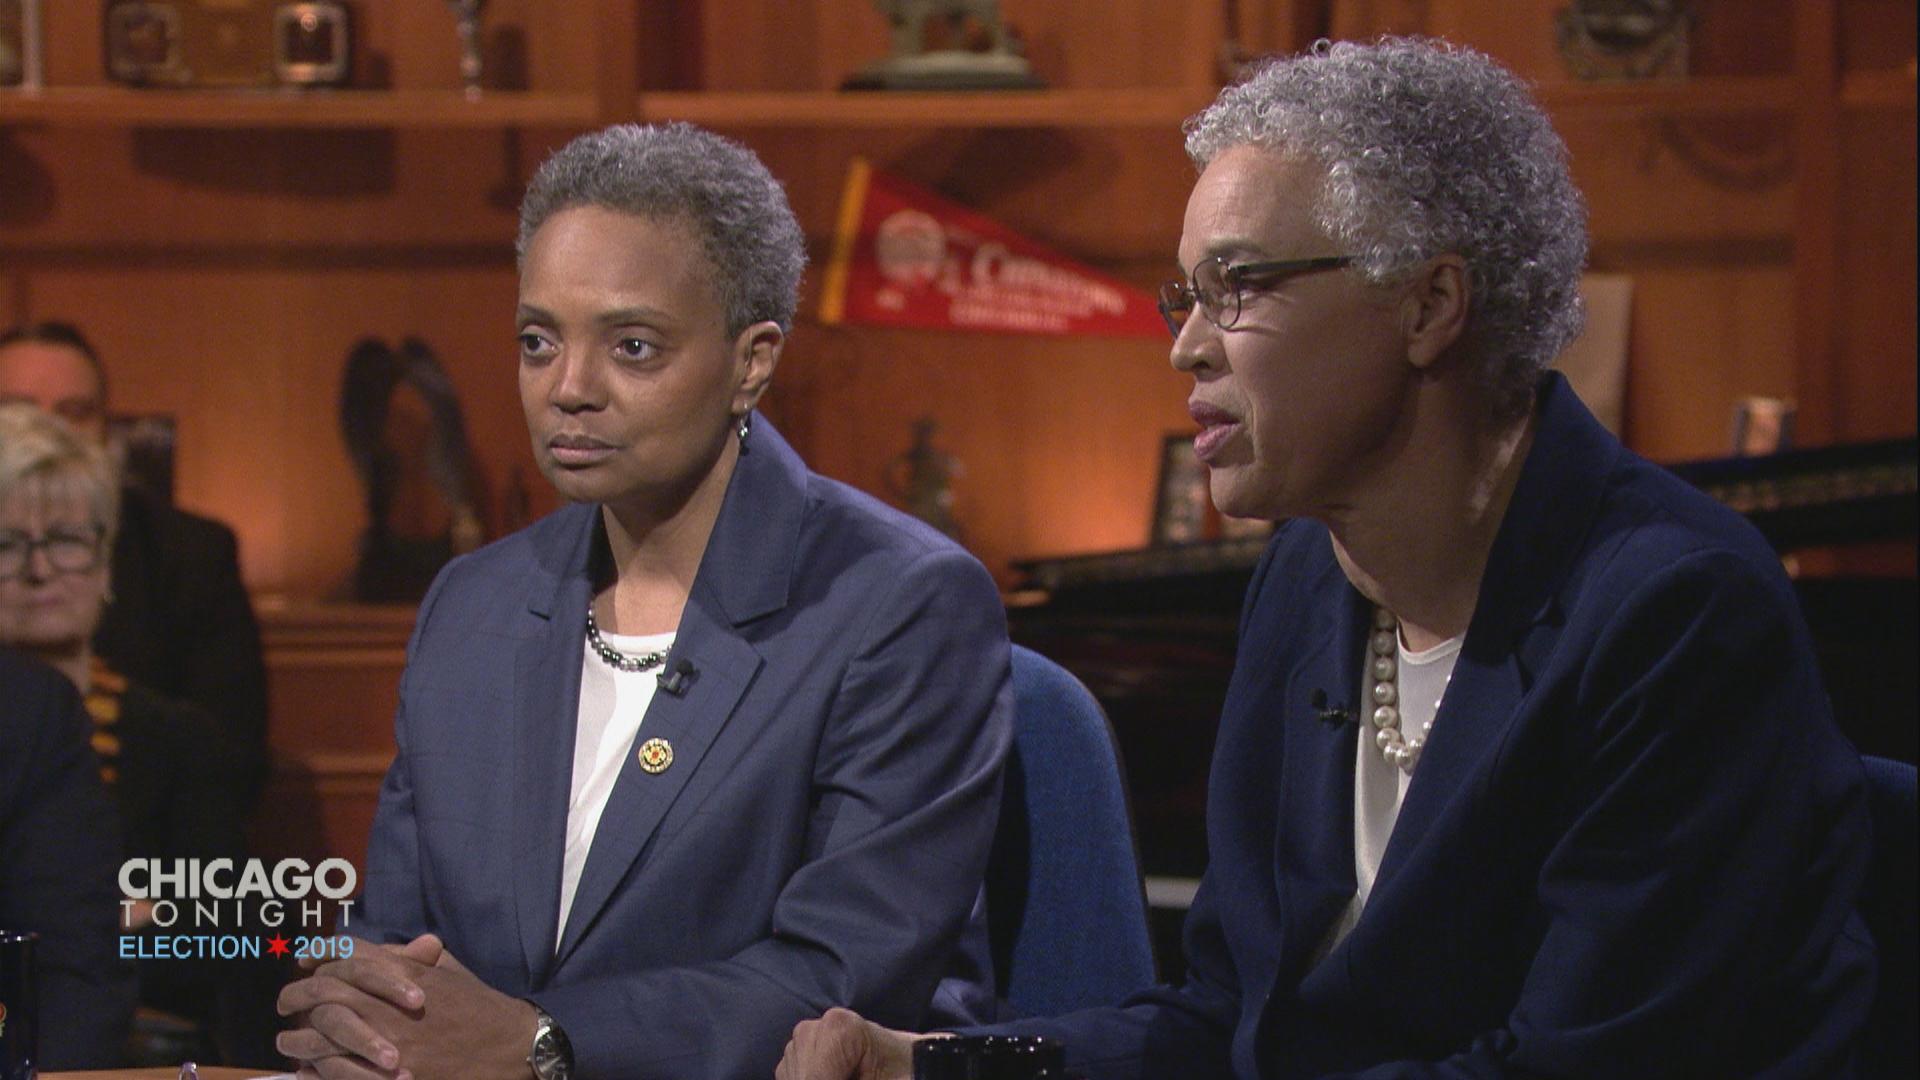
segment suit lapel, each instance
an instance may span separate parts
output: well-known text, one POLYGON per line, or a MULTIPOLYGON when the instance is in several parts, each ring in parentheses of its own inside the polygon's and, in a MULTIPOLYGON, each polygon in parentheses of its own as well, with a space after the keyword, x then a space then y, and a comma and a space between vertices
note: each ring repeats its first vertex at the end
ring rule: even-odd
POLYGON ((1504 646, 1489 658, 1476 657, 1464 646, 1397 818, 1375 880, 1374 895, 1383 892, 1403 863, 1454 801, 1472 796, 1467 787, 1483 764, 1494 757, 1506 732, 1515 719, 1527 687, 1518 664, 1504 646))
POLYGON ((638 732, 637 745, 664 738, 672 748, 672 763, 659 773, 648 773, 629 751, 610 795, 582 873, 556 961, 564 963, 627 876, 673 804, 698 769, 762 663, 759 654, 706 606, 690 599, 675 639, 671 663, 686 660, 694 669, 682 696, 657 690, 638 732))
POLYGON ((1284 717, 1284 750, 1277 854, 1283 926, 1280 972, 1297 971, 1308 961, 1356 888, 1353 861, 1353 770, 1358 724, 1321 722, 1315 700, 1321 691, 1332 706, 1351 705, 1361 718, 1366 711, 1358 700, 1361 652, 1369 621, 1366 603, 1335 568, 1322 580, 1323 601, 1308 651, 1287 682, 1288 697, 1279 710, 1284 717))
POLYGON ((1467 788, 1494 758, 1556 636, 1560 616, 1558 593, 1598 511, 1608 473, 1622 448, 1583 407, 1560 374, 1550 372, 1541 382, 1535 439, 1493 546, 1467 636, 1383 858, 1374 891, 1380 892, 1454 801, 1473 796, 1467 788))
POLYGON ((579 698, 585 614, 590 591, 588 560, 598 519, 597 507, 581 506, 561 511, 578 519, 563 541, 534 568, 528 590, 526 633, 515 654, 513 764, 510 782, 513 887, 519 934, 531 987, 543 987, 552 967, 579 698))
MULTIPOLYGON (((744 629, 752 622, 785 607, 806 510, 806 469, 764 416, 755 415, 750 442, 738 462, 683 613, 668 666, 692 665, 684 693, 656 692, 641 725, 635 749, 656 737, 672 746, 672 763, 659 773, 646 772, 630 749, 611 793, 582 872, 556 962, 565 963, 611 901, 644 868, 637 866, 673 805, 703 765, 710 771, 727 769, 728 760, 705 761, 713 743, 737 709, 764 660, 744 629)), ((577 701, 577 659, 575 685, 569 701, 577 701)))

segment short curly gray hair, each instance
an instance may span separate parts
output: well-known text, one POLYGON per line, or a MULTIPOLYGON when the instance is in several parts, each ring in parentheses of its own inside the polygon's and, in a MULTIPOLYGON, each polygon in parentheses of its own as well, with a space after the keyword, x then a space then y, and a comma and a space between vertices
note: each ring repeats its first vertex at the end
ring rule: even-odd
POLYGON ((687 123, 660 125, 619 125, 575 138, 543 163, 534 175, 521 206, 516 253, 523 262, 533 234, 560 209, 589 205, 631 214, 684 222, 694 230, 713 269, 716 289, 725 310, 728 335, 736 335, 754 322, 772 321, 791 331, 806 259, 805 241, 782 187, 748 147, 687 123))
POLYGON ((1578 280, 1587 256, 1586 207, 1569 174, 1567 149, 1522 82, 1481 53, 1430 39, 1388 37, 1369 44, 1320 42, 1304 55, 1269 62, 1186 123, 1186 149, 1201 170, 1228 148, 1247 145, 1309 158, 1327 173, 1316 211, 1319 227, 1358 259, 1361 271, 1375 283, 1392 283, 1432 256, 1457 253, 1469 266, 1472 304, 1467 343, 1482 365, 1480 376, 1503 416, 1524 411, 1539 373, 1578 333, 1583 322, 1578 280))

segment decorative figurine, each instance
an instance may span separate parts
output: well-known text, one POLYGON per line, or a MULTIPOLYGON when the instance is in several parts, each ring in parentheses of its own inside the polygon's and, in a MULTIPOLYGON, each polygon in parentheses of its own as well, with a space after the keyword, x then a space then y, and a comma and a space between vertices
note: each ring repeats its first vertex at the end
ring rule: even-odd
POLYGON ((933 438, 938 429, 937 421, 930 417, 923 417, 914 422, 912 446, 888 464, 884 478, 888 491, 915 517, 958 540, 962 533, 952 513, 954 497, 951 484, 964 471, 956 458, 934 447, 933 438))
POLYGON ((0 0, 0 87, 36 88, 39 82, 37 71, 37 0, 0 0))
POLYGON ((339 411, 343 439, 364 491, 369 524, 360 539, 359 558, 349 592, 353 600, 378 603, 417 602, 445 561, 478 547, 486 539, 478 504, 479 484, 456 391, 436 356, 423 342, 409 337, 396 352, 379 339, 367 338, 355 345, 343 373, 339 411))
POLYGON ((1573 0, 1556 16, 1556 35, 1560 53, 1572 74, 1583 80, 1635 79, 1687 76, 1689 37, 1692 16, 1686 0, 1573 0))
POLYGON ((930 89, 1030 89, 1042 87, 999 14, 997 0, 874 0, 876 9, 888 18, 893 36, 889 58, 870 65, 845 83, 845 89, 921 90, 930 89), (929 30, 933 25, 945 29, 940 49, 929 49, 929 30), (984 43, 984 50, 970 47, 976 38, 984 43))
POLYGON ((460 69, 466 96, 470 99, 477 99, 482 91, 483 61, 480 36, 480 14, 486 0, 448 0, 448 4, 456 19, 456 27, 461 49, 460 69))

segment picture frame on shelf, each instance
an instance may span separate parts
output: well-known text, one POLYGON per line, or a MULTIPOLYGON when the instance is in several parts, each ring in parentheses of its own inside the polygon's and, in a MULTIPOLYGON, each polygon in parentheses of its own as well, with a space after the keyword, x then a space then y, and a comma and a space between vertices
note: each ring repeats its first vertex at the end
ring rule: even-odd
POLYGON ((1214 515, 1209 492, 1207 471, 1195 453, 1193 436, 1189 434, 1167 434, 1162 441, 1149 544, 1156 547, 1201 541, 1208 538, 1209 522, 1214 515))

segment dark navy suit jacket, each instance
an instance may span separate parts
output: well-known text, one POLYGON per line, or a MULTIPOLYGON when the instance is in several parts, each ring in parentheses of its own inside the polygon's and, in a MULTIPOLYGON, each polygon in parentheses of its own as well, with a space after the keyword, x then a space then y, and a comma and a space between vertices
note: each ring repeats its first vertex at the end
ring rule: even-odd
POLYGON ((1465 642, 1361 920, 1341 945, 1316 963, 1319 946, 1354 891, 1353 790, 1356 726, 1323 723, 1313 701, 1354 702, 1371 608, 1338 569, 1325 528, 1302 520, 1281 527, 1251 583, 1208 794, 1209 866, 1186 926, 1189 984, 1149 993, 1129 1006, 1018 1026, 1064 1039, 1093 1078, 1843 1076, 1873 989, 1873 949, 1852 907, 1867 861, 1869 830, 1859 758, 1834 728, 1805 629, 1776 556, 1744 521, 1618 445, 1555 374, 1541 387, 1538 433, 1496 542, 1465 642))
POLYGON ((402 686, 395 761, 382 789, 369 856, 364 918, 385 941, 431 931, 493 988, 536 1001, 569 1033, 583 1077, 769 1077, 794 1024, 833 1005, 849 1005, 899 1026, 927 1022, 936 984, 953 969, 970 970, 982 1001, 992 994, 982 932, 960 956, 963 931, 980 931, 976 901, 994 829, 1012 715, 1004 611, 985 568, 942 535, 842 485, 813 475, 762 418, 734 474, 680 624, 669 666, 693 665, 684 694, 656 693, 638 735, 671 742, 672 765, 651 776, 629 755, 598 827, 562 942, 555 937, 591 561, 602 540, 598 506, 575 505, 447 567, 422 604, 402 686))
POLYGON ((99 776, 99 765, 87 742, 91 726, 72 683, 56 672, 0 648, 0 930, 37 932, 36 959, 40 982, 40 1069, 97 1068, 121 1064, 135 998, 133 968, 117 958, 119 825, 99 776))

